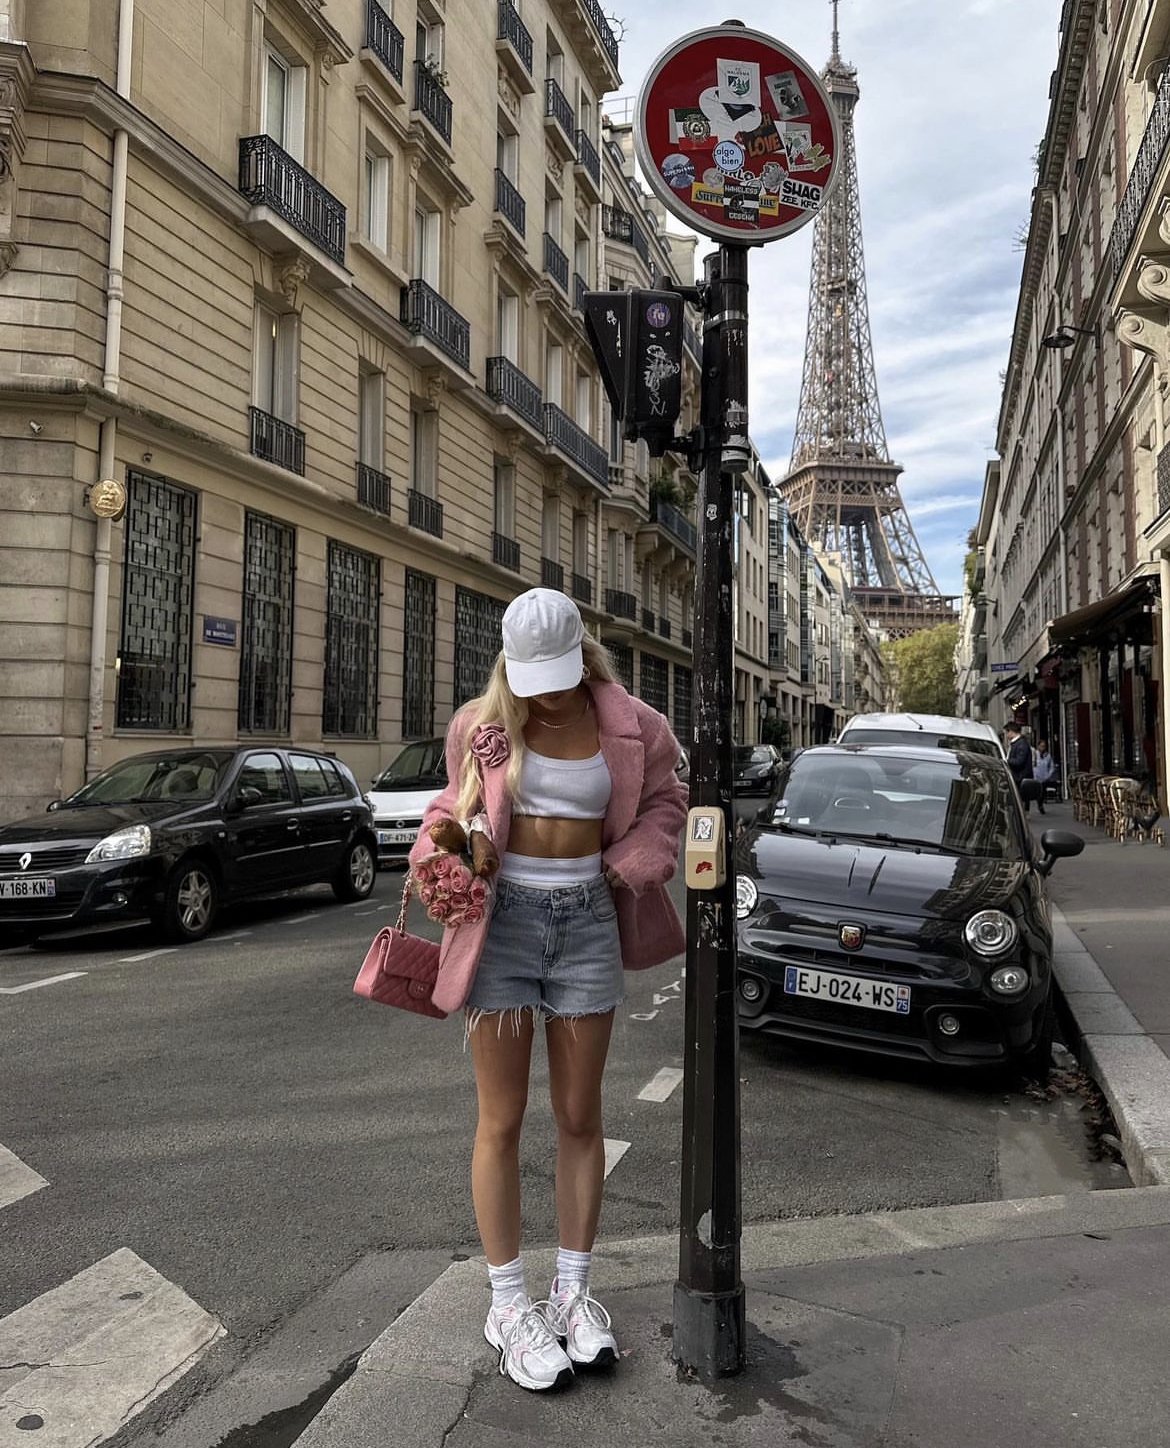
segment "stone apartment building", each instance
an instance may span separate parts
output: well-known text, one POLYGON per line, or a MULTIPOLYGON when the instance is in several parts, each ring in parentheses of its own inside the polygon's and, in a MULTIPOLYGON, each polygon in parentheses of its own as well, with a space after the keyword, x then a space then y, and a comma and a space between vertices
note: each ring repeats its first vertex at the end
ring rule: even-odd
MULTIPOLYGON (((602 97, 619 87, 618 45, 596 0, 482 4, 475 0, 0 0, 0 533, 0 792, 7 814, 36 809, 120 756, 175 741, 289 740, 325 745, 367 779, 399 740, 440 732, 455 707, 480 689, 498 645, 498 616, 514 593, 538 583, 567 589, 614 652, 625 679, 689 733, 694 534, 683 507, 651 498, 648 461, 613 433, 582 323, 581 292, 616 279, 642 285, 676 264, 620 150, 602 139, 602 97)), ((689 352, 694 404, 698 343, 689 352)))
POLYGON ((1165 0, 1064 0, 1047 128, 1042 142, 1000 415, 996 462, 988 469, 977 539, 985 560, 987 654, 985 690, 993 723, 1015 717, 1052 742, 1065 770, 1121 771, 1156 777, 1164 805, 1170 732, 1164 692, 1170 673, 1170 452, 1167 448, 1167 393, 1170 388, 1170 287, 1164 256, 1170 244, 1170 83, 1170 4, 1165 0))

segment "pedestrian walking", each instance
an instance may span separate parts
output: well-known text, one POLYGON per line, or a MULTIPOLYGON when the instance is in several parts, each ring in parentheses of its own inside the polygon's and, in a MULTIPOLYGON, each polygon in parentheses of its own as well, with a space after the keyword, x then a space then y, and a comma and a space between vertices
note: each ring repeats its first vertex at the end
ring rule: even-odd
POLYGON ((1033 775, 1042 788, 1039 797, 1039 813, 1045 813, 1044 804, 1048 788, 1056 783, 1056 763, 1048 749, 1047 740, 1039 739, 1033 754, 1033 775))
POLYGON ((1004 733, 1007 750, 1007 764, 1016 782, 1027 813, 1030 813, 1032 791, 1023 789, 1025 782, 1033 780, 1032 750, 1023 735, 1020 726, 1013 722, 1006 724, 1004 733))
POLYGON ((463 1009, 477 1087, 478 1118, 471 1164, 472 1199, 493 1295, 483 1334, 500 1355, 500 1371, 528 1390, 564 1385, 576 1369, 614 1364, 619 1353, 610 1315, 588 1289, 591 1258, 600 1215, 605 1168, 600 1089, 616 1008, 623 998, 623 969, 656 965, 685 949, 685 932, 664 886, 676 867, 687 796, 674 771, 681 751, 666 718, 617 682, 607 650, 586 635, 577 606, 562 592, 537 587, 515 598, 502 616, 502 647, 484 692, 457 711, 447 732, 448 785, 427 809, 410 860, 417 865, 433 851, 430 825, 455 820, 488 833, 500 859, 491 909, 483 921, 445 929, 434 1001, 444 1009, 463 1009), (529 1295, 522 1258, 519 1147, 528 1094, 531 1053, 538 1017, 544 1023, 552 1109, 557 1129, 555 1193, 560 1243, 550 1290, 537 1301, 529 1295))

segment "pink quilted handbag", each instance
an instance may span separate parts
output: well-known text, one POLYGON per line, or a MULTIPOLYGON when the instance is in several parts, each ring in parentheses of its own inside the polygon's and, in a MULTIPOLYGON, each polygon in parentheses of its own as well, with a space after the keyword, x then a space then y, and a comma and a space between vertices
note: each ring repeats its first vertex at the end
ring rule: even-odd
POLYGON ((404 885, 399 917, 395 926, 381 928, 371 943, 353 987, 355 993, 375 1001, 438 1019, 445 1019, 448 1014, 431 1003, 431 994, 437 979, 440 950, 438 944, 406 932, 404 928, 407 904, 411 891, 411 877, 408 872, 404 885))

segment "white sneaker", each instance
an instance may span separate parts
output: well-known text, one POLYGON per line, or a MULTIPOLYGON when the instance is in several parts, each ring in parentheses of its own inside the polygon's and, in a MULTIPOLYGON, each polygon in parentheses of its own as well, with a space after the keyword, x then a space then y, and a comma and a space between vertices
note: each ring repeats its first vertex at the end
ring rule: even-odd
POLYGON ((572 1363, 549 1328, 547 1320, 548 1302, 533 1303, 524 1294, 518 1294, 511 1304, 502 1309, 490 1308, 484 1328, 484 1336, 491 1346, 500 1352, 499 1371, 527 1390, 536 1391, 567 1385, 573 1377, 572 1363))
POLYGON ((609 1313, 587 1290, 581 1282, 570 1282, 562 1292, 555 1283, 546 1307, 546 1315, 549 1327, 565 1344, 567 1355, 573 1364, 585 1367, 600 1367, 613 1365, 618 1360, 618 1349, 609 1313))

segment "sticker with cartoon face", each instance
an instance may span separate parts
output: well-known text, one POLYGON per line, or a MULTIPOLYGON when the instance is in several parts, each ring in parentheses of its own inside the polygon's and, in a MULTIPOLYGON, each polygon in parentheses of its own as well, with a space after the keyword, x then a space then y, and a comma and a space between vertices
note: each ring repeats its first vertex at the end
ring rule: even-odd
POLYGON ((766 76, 765 84, 776 108, 777 117, 782 120, 795 119, 808 115, 809 107, 798 79, 793 71, 766 76))

